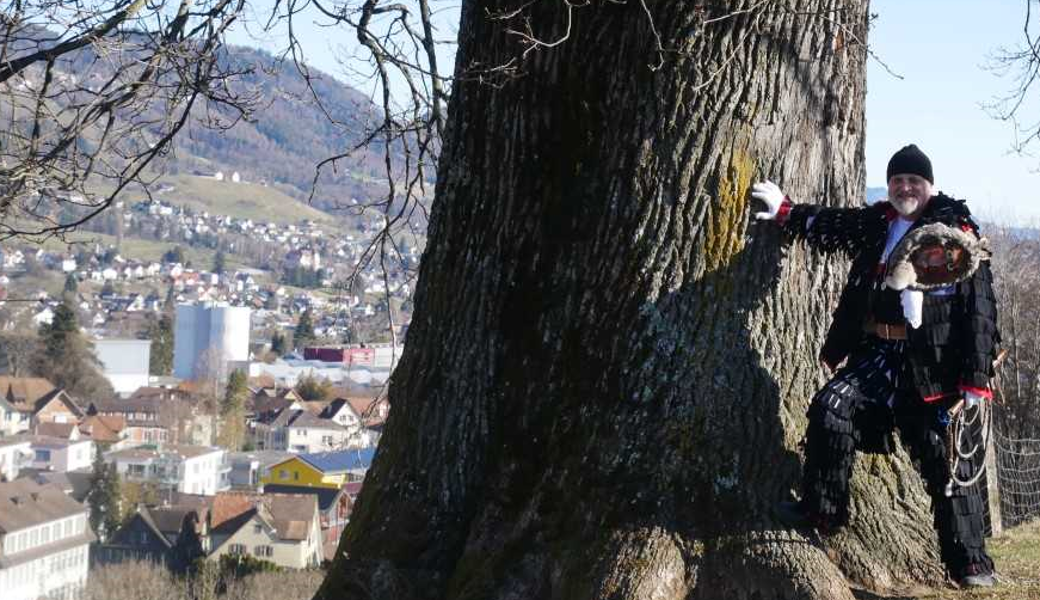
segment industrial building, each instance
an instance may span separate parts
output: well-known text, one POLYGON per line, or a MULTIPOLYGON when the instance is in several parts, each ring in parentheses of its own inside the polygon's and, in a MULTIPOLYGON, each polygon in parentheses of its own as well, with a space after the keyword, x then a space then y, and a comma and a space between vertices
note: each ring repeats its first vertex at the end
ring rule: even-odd
POLYGON ((226 365, 231 362, 249 360, 250 309, 246 307, 235 307, 222 303, 201 303, 197 304, 182 304, 177 306, 174 340, 174 376, 183 379, 197 379, 206 375, 216 368, 226 376, 226 365))

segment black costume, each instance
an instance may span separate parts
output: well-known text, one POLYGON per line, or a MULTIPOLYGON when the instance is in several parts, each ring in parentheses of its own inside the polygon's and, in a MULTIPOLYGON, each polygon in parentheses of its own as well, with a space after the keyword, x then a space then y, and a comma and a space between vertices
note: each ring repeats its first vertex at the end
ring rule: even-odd
MULTIPOLYGON (((996 308, 988 262, 983 261, 972 277, 945 290, 924 293, 921 326, 914 328, 906 325, 898 292, 883 288, 884 266, 881 262, 890 224, 897 214, 887 201, 863 208, 826 208, 810 205, 793 205, 783 225, 787 232, 823 252, 843 252, 853 263, 820 356, 832 369, 849 360, 811 401, 806 439, 802 507, 822 527, 840 526, 848 520, 848 488, 855 450, 886 453, 891 450, 894 425, 927 482, 943 561, 954 577, 992 570, 992 562, 985 552, 983 536, 983 504, 978 486, 955 488, 951 498, 944 493, 949 477, 945 439, 947 409, 960 399, 962 390, 988 391, 999 335, 996 326, 996 308), (884 323, 898 327, 900 335, 890 337, 884 323)), ((922 215, 910 229, 937 222, 979 235, 965 203, 941 194, 931 198, 922 215)), ((969 479, 982 465, 963 460, 958 467, 960 480, 969 479)))

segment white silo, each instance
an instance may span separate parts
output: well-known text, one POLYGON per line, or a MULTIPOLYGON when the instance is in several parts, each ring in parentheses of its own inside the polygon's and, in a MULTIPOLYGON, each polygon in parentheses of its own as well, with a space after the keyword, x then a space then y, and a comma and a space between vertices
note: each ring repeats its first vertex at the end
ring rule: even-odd
POLYGON ((200 375, 201 359, 208 350, 225 363, 233 361, 245 361, 249 359, 250 319, 251 310, 247 307, 233 307, 223 303, 203 303, 177 305, 174 345, 174 376, 184 379, 195 379, 200 375))

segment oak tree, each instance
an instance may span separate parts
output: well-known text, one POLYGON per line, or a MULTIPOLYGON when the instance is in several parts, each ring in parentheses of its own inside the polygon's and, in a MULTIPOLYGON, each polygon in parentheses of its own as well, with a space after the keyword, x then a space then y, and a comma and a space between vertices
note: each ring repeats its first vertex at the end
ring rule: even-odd
POLYGON ((769 176, 800 200, 835 206, 860 204, 864 193, 864 102, 868 4, 866 0, 771 2, 527 2, 462 2, 457 61, 429 229, 406 349, 389 387, 390 414, 379 450, 319 598, 660 598, 852 598, 852 586, 888 593, 942 582, 927 497, 906 455, 861 457, 854 473, 851 526, 824 539, 781 527, 770 508, 796 487, 807 403, 825 375, 815 358, 847 264, 784 242, 770 225, 749 225, 748 185, 769 176))

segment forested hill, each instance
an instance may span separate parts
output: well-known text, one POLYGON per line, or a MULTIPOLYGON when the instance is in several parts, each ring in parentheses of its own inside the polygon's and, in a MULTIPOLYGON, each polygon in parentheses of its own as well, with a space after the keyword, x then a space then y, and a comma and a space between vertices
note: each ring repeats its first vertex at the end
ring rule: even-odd
MULTIPOLYGON (((219 171, 228 174, 238 171, 243 180, 267 183, 303 200, 310 193, 316 165, 325 158, 343 153, 364 139, 378 117, 377 109, 364 94, 316 70, 310 70, 312 92, 292 61, 279 61, 266 52, 244 47, 229 47, 224 59, 232 68, 246 72, 234 79, 233 88, 243 94, 259 92, 261 100, 250 121, 240 121, 226 131, 202 126, 201 113, 188 130, 177 137, 177 151, 169 166, 170 172, 208 175, 219 171), (314 96, 320 100, 328 114, 323 113, 314 96)), ((348 203, 351 197, 372 198, 386 194, 379 182, 386 178, 382 168, 382 146, 377 142, 338 163, 336 173, 330 168, 322 178, 315 194, 314 207, 328 210, 348 203)))

